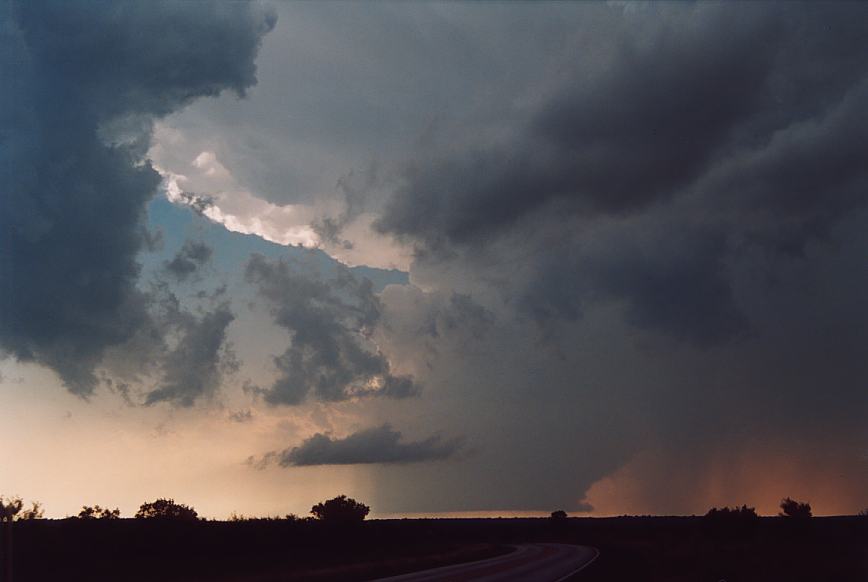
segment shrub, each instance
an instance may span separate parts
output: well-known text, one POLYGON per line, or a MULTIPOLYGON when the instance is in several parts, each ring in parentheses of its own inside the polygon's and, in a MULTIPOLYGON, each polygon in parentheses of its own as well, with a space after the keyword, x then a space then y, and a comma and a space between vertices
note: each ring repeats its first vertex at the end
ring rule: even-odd
POLYGON ((311 510, 311 514, 320 521, 328 523, 338 523, 342 524, 362 522, 370 511, 369 507, 345 495, 341 495, 334 498, 318 504, 314 505, 311 510))
MULTIPOLYGON (((268 522, 281 521, 284 519, 279 516, 249 516, 242 514, 233 511, 230 515, 228 521, 233 522, 268 522)), ((288 515, 286 519, 289 519, 288 515)))
POLYGON ((161 498, 154 501, 142 504, 134 517, 138 519, 167 519, 185 521, 194 521, 198 519, 198 514, 193 508, 183 504, 175 503, 173 499, 165 499, 161 498))
POLYGON ((562 520, 567 518, 568 517, 567 513, 563 510, 556 510, 552 512, 551 511, 550 517, 554 520, 562 520))
POLYGON ((116 508, 112 510, 95 505, 96 506, 83 506, 77 517, 83 519, 118 519, 120 514, 120 510, 116 508))
POLYGON ((713 507, 704 515, 703 522, 707 534, 713 538, 720 539, 736 539, 749 537, 754 534, 758 523, 758 516, 754 508, 743 505, 731 508, 727 506, 720 508, 713 507))
POLYGON ((21 510, 23 506, 23 502, 21 498, 15 497, 7 499, 0 495, 0 521, 11 521, 16 518, 17 515, 21 510))
POLYGON ((705 515, 706 519, 714 521, 752 520, 758 517, 755 508, 744 505, 732 508, 725 506, 719 509, 715 507, 711 508, 705 515))
POLYGON ((29 509, 26 509, 20 512, 20 513, 17 517, 18 520, 29 520, 44 519, 44 510, 39 502, 34 501, 29 509))
POLYGON ((44 510, 39 502, 32 502, 31 507, 27 509, 23 509, 23 500, 19 497, 5 498, 0 495, 0 521, 12 521, 44 519, 44 510))
POLYGON ((788 497, 781 501, 780 505, 781 511, 779 514, 780 517, 787 517, 791 518, 804 519, 812 517, 812 513, 810 504, 805 502, 799 502, 788 497))

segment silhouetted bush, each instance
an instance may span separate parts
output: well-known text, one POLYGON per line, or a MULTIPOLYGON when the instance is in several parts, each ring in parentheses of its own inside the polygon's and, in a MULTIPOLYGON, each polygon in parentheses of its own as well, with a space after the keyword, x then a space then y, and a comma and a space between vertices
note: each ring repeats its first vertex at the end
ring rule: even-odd
POLYGON ((810 504, 805 502, 799 502, 788 497, 781 501, 780 505, 781 511, 779 514, 780 517, 786 517, 804 519, 812 517, 812 513, 810 504))
POLYGON ((194 509, 186 505, 175 503, 173 499, 164 499, 160 498, 152 502, 142 504, 134 517, 138 519, 169 519, 183 521, 194 521, 198 519, 198 514, 194 509))
POLYGON ((318 504, 314 505, 311 510, 311 514, 319 520, 326 523, 342 524, 355 523, 363 521, 370 511, 369 507, 345 495, 341 495, 334 498, 318 504))
POLYGON ((39 502, 33 501, 29 509, 23 509, 23 500, 19 497, 15 497, 7 499, 0 495, 0 521, 14 521, 43 519, 44 513, 42 506, 39 502))
POLYGON ((550 515, 551 519, 556 520, 562 520, 567 518, 568 517, 567 513, 563 510, 556 510, 550 513, 552 514, 550 515))
POLYGON ((758 518, 755 508, 744 505, 731 508, 727 506, 720 508, 713 507, 703 516, 703 521, 707 534, 713 538, 722 539, 733 539, 750 537, 756 530, 758 518))
POLYGON ((21 510, 23 506, 23 502, 21 498, 15 497, 7 499, 0 495, 0 521, 11 521, 16 518, 17 515, 21 510))
POLYGON ((233 522, 273 522, 292 521, 297 519, 297 517, 288 514, 285 518, 278 516, 249 516, 232 512, 229 517, 228 521, 233 522))
POLYGON ((120 511, 116 508, 112 510, 95 505, 96 506, 83 506, 77 517, 81 519, 118 519, 120 515, 120 511))
POLYGON ((732 508, 725 506, 719 509, 715 507, 711 508, 705 515, 706 520, 728 521, 745 520, 752 520, 758 518, 755 508, 744 505, 737 507, 732 508))
POLYGON ((29 509, 26 509, 20 512, 20 513, 17 517, 18 520, 27 520, 44 519, 44 510, 42 506, 39 502, 34 501, 29 509))

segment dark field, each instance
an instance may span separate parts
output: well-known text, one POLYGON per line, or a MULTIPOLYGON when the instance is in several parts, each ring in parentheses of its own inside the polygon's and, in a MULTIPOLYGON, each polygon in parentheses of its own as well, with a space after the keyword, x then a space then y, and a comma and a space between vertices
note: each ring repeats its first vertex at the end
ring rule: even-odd
POLYGON ((315 522, 266 521, 181 523, 157 520, 34 520, 14 524, 14 581, 70 580, 107 581, 129 580, 192 581, 363 580, 456 562, 480 559, 508 551, 508 543, 547 541, 588 545, 601 549, 600 558, 575 579, 593 581, 636 580, 733 582, 744 581, 868 581, 868 517, 831 517, 797 521, 781 518, 761 518, 749 524, 713 524, 699 517, 632 517, 599 519, 579 518, 557 522, 548 519, 374 520, 351 527, 338 528, 315 522))

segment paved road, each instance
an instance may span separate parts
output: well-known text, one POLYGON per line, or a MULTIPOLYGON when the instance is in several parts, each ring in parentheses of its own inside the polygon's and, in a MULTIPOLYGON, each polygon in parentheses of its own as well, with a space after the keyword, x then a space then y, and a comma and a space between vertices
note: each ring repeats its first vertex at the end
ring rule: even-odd
POLYGON ((392 577, 380 579, 380 582, 438 582, 442 581, 459 582, 559 582, 567 579, 591 563, 599 553, 595 548, 562 544, 524 544, 515 546, 515 551, 495 558, 438 568, 392 577))

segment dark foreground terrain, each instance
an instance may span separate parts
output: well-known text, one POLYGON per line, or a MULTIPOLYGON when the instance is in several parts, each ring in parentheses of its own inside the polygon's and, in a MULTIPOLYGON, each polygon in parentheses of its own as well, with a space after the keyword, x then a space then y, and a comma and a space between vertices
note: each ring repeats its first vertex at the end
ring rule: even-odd
POLYGON ((346 527, 304 521, 176 522, 157 520, 33 520, 14 524, 14 581, 19 582, 49 580, 128 581, 191 581, 364 580, 494 556, 510 550, 509 544, 531 542, 574 543, 598 548, 601 556, 575 579, 592 581, 800 581, 868 581, 868 518, 852 517, 813 518, 801 521, 784 518, 761 518, 748 523, 712 523, 700 517, 627 517, 600 519, 583 518, 562 520, 534 519, 379 520, 346 527))

